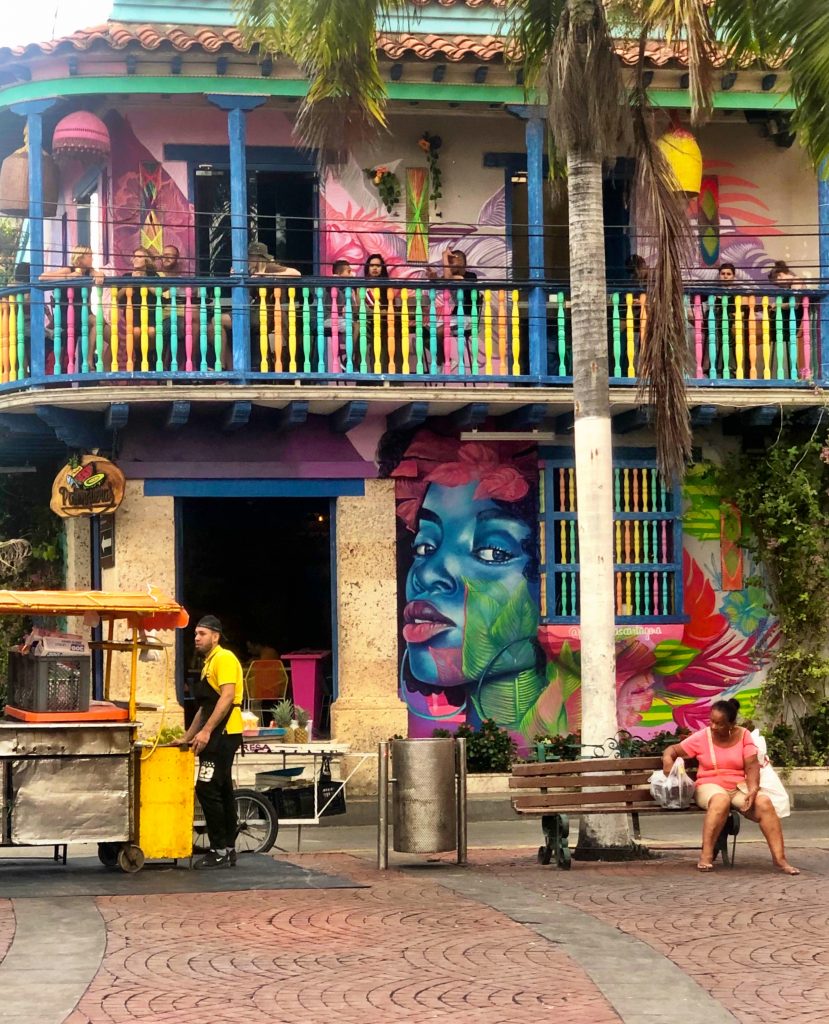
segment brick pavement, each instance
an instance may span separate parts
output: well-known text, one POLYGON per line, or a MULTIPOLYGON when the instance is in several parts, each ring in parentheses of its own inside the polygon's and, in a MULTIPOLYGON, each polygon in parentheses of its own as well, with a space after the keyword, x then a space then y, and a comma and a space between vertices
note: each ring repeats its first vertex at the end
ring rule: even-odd
POLYGON ((451 1018, 457 1024, 523 1024, 538 1018, 576 1024, 610 1024, 620 1019, 584 972, 563 951, 502 914, 444 890, 428 872, 378 874, 364 862, 342 855, 306 855, 303 864, 370 883, 371 888, 100 898, 96 902, 106 922, 108 941, 102 967, 66 1024, 153 1022, 160 1024, 341 1024, 390 1024, 395 1021, 422 1024, 451 1018))
POLYGON ((696 853, 672 853, 663 860, 614 865, 575 863, 570 873, 538 865, 530 851, 486 851, 476 858, 476 868, 581 910, 642 941, 671 960, 746 1024, 825 1024, 829 1016, 829 854, 822 850, 790 849, 789 857, 804 873, 792 879, 772 870, 765 844, 742 844, 738 847, 738 865, 732 872, 720 867, 710 876, 695 872, 696 853))

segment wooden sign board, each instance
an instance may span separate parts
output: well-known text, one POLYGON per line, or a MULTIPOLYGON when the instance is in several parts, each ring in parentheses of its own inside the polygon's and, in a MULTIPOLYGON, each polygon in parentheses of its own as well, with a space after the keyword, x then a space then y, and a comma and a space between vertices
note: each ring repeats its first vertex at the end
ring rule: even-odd
POLYGON ((123 472, 108 459, 93 455, 85 455, 63 467, 59 472, 53 484, 50 509, 62 518, 113 513, 122 502, 125 488, 125 478, 123 472))

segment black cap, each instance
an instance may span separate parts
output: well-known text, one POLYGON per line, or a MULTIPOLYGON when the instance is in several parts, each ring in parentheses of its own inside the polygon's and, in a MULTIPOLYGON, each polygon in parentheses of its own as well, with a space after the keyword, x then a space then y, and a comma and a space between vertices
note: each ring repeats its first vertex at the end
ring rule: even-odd
POLYGON ((202 617, 197 624, 197 627, 201 627, 222 634, 222 623, 216 616, 208 614, 202 617))

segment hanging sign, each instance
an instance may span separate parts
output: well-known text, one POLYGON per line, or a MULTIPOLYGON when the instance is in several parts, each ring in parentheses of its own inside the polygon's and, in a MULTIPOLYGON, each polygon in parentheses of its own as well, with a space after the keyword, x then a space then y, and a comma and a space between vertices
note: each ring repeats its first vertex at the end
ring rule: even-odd
POLYGON ((53 484, 50 509, 61 517, 89 516, 114 512, 123 500, 125 485, 125 475, 114 463, 100 456, 85 455, 71 461, 59 471, 53 484))

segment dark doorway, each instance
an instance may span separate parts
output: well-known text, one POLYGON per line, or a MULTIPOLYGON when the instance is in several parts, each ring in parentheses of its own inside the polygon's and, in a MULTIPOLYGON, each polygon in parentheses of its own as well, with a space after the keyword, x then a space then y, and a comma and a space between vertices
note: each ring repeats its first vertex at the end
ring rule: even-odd
MULTIPOLYGON (((273 256, 279 261, 309 274, 313 273, 315 258, 314 250, 316 179, 312 172, 280 172, 255 170, 248 175, 248 237, 264 242, 273 256)), ((230 178, 228 170, 206 167, 197 169, 195 179, 197 274, 205 276, 228 276, 231 265, 230 210, 230 178)))
MULTIPOLYGON (((274 647, 280 655, 301 649, 332 651, 331 556, 331 511, 329 499, 277 499, 179 498, 178 518, 179 570, 178 593, 194 627, 204 613, 220 617, 226 634, 223 644, 233 650, 245 664, 249 657, 246 646, 248 640, 274 647)), ((188 672, 196 668, 192 627, 185 631, 182 661, 188 672)))

